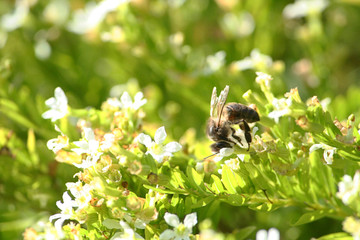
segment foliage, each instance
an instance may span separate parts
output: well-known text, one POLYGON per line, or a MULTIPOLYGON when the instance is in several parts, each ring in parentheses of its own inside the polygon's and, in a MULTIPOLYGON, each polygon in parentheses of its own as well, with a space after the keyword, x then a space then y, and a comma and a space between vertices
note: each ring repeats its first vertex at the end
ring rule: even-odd
POLYGON ((210 1, 116 1, 19 0, 1 2, 0 45, 2 58, 0 62, 0 166, 0 239, 20 238, 22 231, 26 239, 56 237, 101 239, 129 236, 150 238, 156 236, 188 235, 214 239, 277 238, 278 228, 282 239, 308 239, 312 237, 348 239, 359 237, 359 137, 358 124, 359 108, 357 79, 358 51, 357 32, 360 14, 355 1, 295 1, 210 1), (223 151, 215 157, 208 159, 210 142, 205 139, 205 126, 209 111, 210 92, 214 86, 222 89, 226 85, 230 86, 229 102, 240 102, 257 109, 261 120, 252 126, 253 141, 249 152, 237 146, 233 151, 223 151), (254 82, 256 70, 272 75, 259 74, 254 82), (45 102, 55 88, 55 97, 45 102))

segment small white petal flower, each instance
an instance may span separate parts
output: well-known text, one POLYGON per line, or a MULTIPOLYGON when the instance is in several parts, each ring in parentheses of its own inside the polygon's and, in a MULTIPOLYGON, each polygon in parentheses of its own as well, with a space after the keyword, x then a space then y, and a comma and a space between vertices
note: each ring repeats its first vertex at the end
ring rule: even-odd
POLYGON ((56 153, 61 149, 65 148, 65 147, 69 146, 69 138, 63 133, 61 131, 57 125, 55 123, 55 130, 60 133, 62 134, 56 138, 50 139, 47 143, 46 145, 48 149, 52 150, 55 154, 56 153))
POLYGON ((242 71, 248 69, 253 69, 261 71, 271 68, 273 64, 273 61, 271 57, 261 53, 258 49, 253 49, 251 52, 249 57, 245 57, 244 59, 234 62, 233 65, 237 70, 242 71))
POLYGON ((82 164, 73 163, 76 167, 81 168, 86 168, 94 165, 103 153, 99 151, 99 147, 100 145, 99 141, 95 140, 95 136, 93 130, 90 128, 84 128, 84 140, 72 142, 79 148, 74 148, 71 150, 80 155, 84 153, 89 154, 85 161, 84 159, 82 164))
POLYGON ((267 231, 263 229, 259 230, 256 234, 256 240, 279 240, 280 238, 280 233, 278 229, 274 228, 271 228, 267 231))
POLYGON ((290 111, 289 107, 291 106, 292 102, 290 98, 287 99, 283 98, 279 99, 275 98, 273 100, 273 104, 275 108, 275 110, 269 113, 268 116, 269 117, 274 119, 276 123, 278 123, 281 116, 284 116, 290 113, 290 111))
POLYGON ((152 140, 150 136, 143 133, 140 133, 137 138, 137 139, 139 142, 140 143, 144 145, 148 148, 152 147, 151 146, 152 140))
POLYGON ((178 217, 174 214, 169 213, 165 213, 164 220, 165 218, 166 223, 175 228, 172 230, 168 229, 161 233, 159 237, 160 240, 168 240, 172 239, 181 240, 187 240, 191 238, 189 237, 192 232, 192 228, 197 224, 197 218, 196 213, 192 213, 185 216, 184 223, 181 223, 178 217))
POLYGON ((326 145, 327 144, 315 144, 310 147, 309 152, 310 153, 319 149, 324 149, 323 155, 324 159, 327 164, 331 165, 333 161, 333 155, 336 153, 337 149, 337 148, 326 145))
POLYGON ((155 133, 154 139, 156 143, 156 144, 160 144, 163 143, 167 136, 165 129, 165 127, 163 126, 159 128, 158 128, 156 132, 155 133))
POLYGON ((50 222, 54 220, 55 219, 57 219, 54 224, 58 234, 61 238, 65 236, 62 230, 62 226, 64 222, 72 217, 74 212, 73 207, 77 207, 77 205, 75 201, 71 199, 71 198, 67 192, 63 192, 63 204, 61 201, 57 201, 56 204, 61 211, 61 213, 55 214, 51 216, 50 216, 49 220, 50 222))
POLYGON ((294 4, 289 4, 284 8, 283 13, 284 17, 289 19, 298 18, 313 14, 318 14, 325 10, 328 5, 329 4, 327 0, 296 0, 294 4))
POLYGON ((156 132, 154 137, 154 141, 152 141, 150 136, 147 135, 142 133, 138 135, 137 140, 140 143, 144 145, 148 148, 148 150, 145 154, 150 154, 157 162, 161 163, 165 157, 171 157, 173 153, 179 151, 182 147, 179 143, 175 142, 171 142, 167 144, 164 147, 163 143, 165 140, 167 135, 164 127, 160 127, 156 132))
POLYGON ((122 95, 120 99, 121 101, 121 107, 124 108, 128 108, 132 109, 136 111, 137 110, 147 102, 147 100, 145 99, 143 99, 143 93, 141 92, 136 93, 135 97, 134 98, 134 103, 132 100, 128 92, 125 91, 122 95))
POLYGON ((220 51, 218 52, 217 52, 213 55, 211 55, 207 56, 206 61, 206 66, 204 70, 205 75, 206 74, 210 74, 217 71, 223 67, 225 63, 225 60, 226 54, 224 51, 220 51))
POLYGON ((67 115, 68 111, 68 107, 67 103, 68 103, 66 95, 60 87, 57 87, 54 92, 54 97, 50 98, 49 99, 45 101, 45 103, 50 109, 42 114, 43 119, 51 119, 52 122, 62 118, 67 115))
POLYGON ((122 232, 118 232, 114 234, 114 236, 109 240, 121 240, 130 239, 132 240, 145 239, 142 237, 137 233, 125 222, 121 220, 119 221, 117 221, 113 219, 106 219, 103 221, 103 225, 108 228, 111 229, 122 229, 122 232))
POLYGON ((358 170, 355 174, 353 178, 350 177, 352 176, 346 175, 343 176, 343 180, 339 182, 338 186, 339 190, 336 194, 336 196, 342 200, 344 204, 349 204, 360 197, 360 170, 358 170))
POLYGON ((224 148, 220 149, 220 152, 218 153, 214 159, 215 162, 217 162, 221 160, 225 157, 230 156, 232 153, 233 155, 234 149, 232 148, 224 148))
POLYGON ((164 218, 167 224, 173 227, 177 227, 180 223, 180 221, 177 215, 173 214, 167 212, 166 214, 165 212, 164 218))

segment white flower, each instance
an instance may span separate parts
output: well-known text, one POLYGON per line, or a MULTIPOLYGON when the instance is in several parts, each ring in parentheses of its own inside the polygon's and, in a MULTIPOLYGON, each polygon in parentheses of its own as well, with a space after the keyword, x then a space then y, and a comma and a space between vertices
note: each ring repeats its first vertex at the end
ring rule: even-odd
POLYGON ((67 147, 69 144, 69 138, 64 134, 61 131, 57 125, 55 125, 55 130, 61 133, 61 135, 56 138, 52 139, 51 139, 47 142, 47 146, 49 150, 51 150, 55 153, 56 153, 63 148, 67 147))
POLYGON ((280 234, 278 229, 274 228, 271 228, 267 231, 263 229, 259 230, 256 234, 256 240, 280 240, 280 234))
POLYGON ((206 74, 210 74, 217 71, 222 67, 224 66, 225 62, 226 53, 223 51, 218 51, 220 52, 216 52, 214 55, 210 55, 206 57, 206 66, 204 70, 205 75, 206 74))
POLYGON ((60 202, 62 201, 57 201, 56 204, 61 211, 61 213, 55 214, 51 216, 50 216, 49 220, 50 222, 54 220, 55 218, 56 220, 54 225, 58 233, 61 238, 65 236, 64 235, 62 231, 62 226, 65 220, 67 220, 71 218, 74 212, 73 207, 76 207, 77 205, 74 200, 73 201, 67 192, 64 192, 63 195, 63 203, 60 202))
POLYGON ((282 98, 280 99, 274 98, 272 103, 275 108, 275 110, 269 113, 268 116, 269 118, 273 118, 277 124, 279 122, 279 118, 290 113, 290 111, 289 107, 291 106, 292 102, 291 98, 286 98, 288 99, 282 98))
POLYGON ((180 144, 174 141, 169 143, 164 146, 163 143, 167 135, 166 134, 165 129, 162 125, 156 132, 154 138, 155 141, 152 141, 150 136, 143 133, 139 134, 140 135, 136 138, 141 144, 145 145, 148 149, 146 153, 151 155, 157 162, 161 163, 165 157, 171 157, 173 153, 179 151, 182 147, 180 144))
POLYGON ((255 81, 260 85, 263 84, 268 88, 270 88, 270 81, 273 79, 272 76, 269 75, 265 73, 261 72, 256 72, 257 77, 256 77, 255 81))
POLYGON ((222 19, 221 24, 223 29, 230 34, 237 37, 244 37, 249 35, 254 31, 255 27, 255 22, 253 17, 249 12, 243 11, 239 13, 226 13, 222 19))
POLYGON ((104 135, 104 139, 105 140, 101 141, 100 148, 103 152, 104 151, 108 149, 111 148, 111 147, 115 141, 115 135, 111 133, 107 133, 104 135))
POLYGON ((75 183, 72 182, 66 183, 67 188, 75 198, 75 202, 78 207, 77 211, 78 210, 81 209, 87 206, 88 206, 89 201, 92 199, 92 196, 90 192, 92 189, 93 188, 89 185, 88 184, 82 185, 82 182, 79 181, 75 183))
POLYGON ((129 94, 126 91, 122 94, 121 99, 121 108, 130 108, 134 110, 136 110, 138 109, 146 103, 148 101, 145 99, 143 99, 143 95, 144 96, 142 92, 137 92, 134 98, 134 103, 132 100, 129 94))
POLYGON ((84 140, 72 142, 80 148, 74 148, 71 150, 80 155, 84 153, 89 154, 89 156, 80 164, 73 163, 76 167, 81 168, 87 168, 94 165, 102 154, 102 152, 99 152, 99 141, 95 140, 94 131, 90 128, 84 128, 84 140))
POLYGON ((14 30, 22 26, 26 21, 29 11, 29 7, 30 7, 28 2, 24 0, 16 0, 15 7, 15 9, 13 13, 8 13, 3 15, 1 19, 1 27, 5 30, 9 32, 14 30))
POLYGON ((316 150, 320 149, 324 149, 323 156, 326 163, 330 165, 333 161, 333 156, 335 152, 336 154, 337 149, 334 147, 329 146, 321 143, 322 144, 315 144, 310 147, 309 152, 310 153, 311 153, 316 150))
POLYGON ((84 34, 93 29, 97 27, 104 19, 108 13, 114 11, 122 4, 129 2, 129 0, 104 0, 96 4, 95 2, 91 2, 87 3, 85 9, 81 9, 76 11, 71 22, 69 22, 68 27, 69 31, 79 34, 84 34))
POLYGON ((352 216, 348 217, 346 217, 342 224, 343 226, 343 230, 351 234, 353 238, 353 240, 360 240, 360 219, 356 218, 352 216))
POLYGON ((67 115, 68 111, 68 101, 66 96, 62 89, 59 87, 57 87, 54 92, 54 97, 47 99, 45 102, 46 105, 51 108, 51 109, 43 113, 42 116, 45 119, 51 119, 52 122, 62 118, 67 115))
POLYGON ((294 4, 289 4, 284 8, 283 13, 284 17, 290 19, 303 17, 308 15, 317 14, 321 13, 328 5, 328 1, 326 0, 296 0, 294 4))
POLYGON ((145 239, 142 237, 137 233, 125 222, 121 220, 122 221, 118 221, 113 219, 106 219, 103 221, 103 225, 108 228, 111 229, 123 229, 123 232, 119 232, 115 233, 113 237, 109 240, 122 240, 129 239, 130 240, 145 239))
POLYGON ((230 156, 232 153, 233 155, 234 149, 232 148, 221 148, 219 152, 214 159, 215 162, 217 162, 221 160, 225 157, 230 156))
POLYGON ((355 174, 353 178, 353 180, 350 175, 345 175, 343 176, 343 180, 339 182, 338 186, 339 190, 336 194, 336 196, 342 200, 344 204, 348 204, 354 200, 354 199, 358 199, 360 196, 360 170, 358 170, 355 174))
POLYGON ((158 239, 163 240, 168 240, 172 239, 181 240, 190 240, 189 236, 192 232, 192 228, 197 224, 197 218, 196 213, 192 213, 185 216, 184 223, 181 223, 177 215, 166 212, 164 218, 167 224, 175 228, 172 230, 168 229, 161 233, 158 239))
POLYGON ((271 57, 263 54, 257 49, 253 49, 250 54, 250 56, 238 61, 234 62, 233 65, 237 70, 242 71, 248 69, 262 70, 271 68, 272 64, 273 66, 273 61, 271 57))

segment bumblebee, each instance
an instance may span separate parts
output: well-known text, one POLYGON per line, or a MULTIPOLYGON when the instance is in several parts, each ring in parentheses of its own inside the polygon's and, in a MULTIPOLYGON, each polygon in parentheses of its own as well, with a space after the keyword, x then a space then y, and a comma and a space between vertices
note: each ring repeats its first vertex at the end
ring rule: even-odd
POLYGON ((260 120, 259 114, 254 109, 239 103, 229 103, 225 105, 230 87, 227 85, 217 98, 216 86, 213 89, 210 106, 210 117, 207 123, 207 134, 210 139, 215 142, 210 146, 213 153, 219 153, 221 148, 231 148, 237 145, 244 148, 241 138, 245 138, 247 145, 247 150, 249 150, 252 139, 251 134, 251 130, 248 123, 252 123, 260 120), (238 124, 242 131, 236 131, 233 126, 238 124), (242 133, 245 136, 241 136, 242 133))

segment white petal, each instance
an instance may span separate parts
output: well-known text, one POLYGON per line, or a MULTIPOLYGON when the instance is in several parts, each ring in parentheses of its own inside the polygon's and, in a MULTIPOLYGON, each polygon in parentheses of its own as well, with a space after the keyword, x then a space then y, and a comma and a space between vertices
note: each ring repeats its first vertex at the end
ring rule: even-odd
POLYGON ((331 165, 333 161, 333 157, 335 150, 333 149, 331 150, 324 150, 323 156, 325 161, 326 161, 327 164, 331 165))
POLYGON ((234 152, 234 149, 232 148, 224 148, 220 149, 220 156, 224 157, 229 156, 234 152))
POLYGON ((94 131, 90 128, 84 128, 84 135, 86 136, 84 136, 86 140, 90 141, 91 140, 95 140, 94 131))
POLYGON ((124 108, 126 108, 131 107, 132 103, 133 103, 131 98, 128 92, 125 91, 122 95, 121 98, 121 103, 122 103, 124 108))
POLYGON ((102 225, 109 229, 121 229, 121 227, 119 221, 114 219, 105 219, 102 224, 104 224, 102 225))
POLYGON ((171 142, 165 145, 167 146, 164 147, 164 151, 167 152, 174 153, 172 152, 177 152, 177 151, 181 150, 182 147, 181 144, 180 144, 176 142, 171 142))
POLYGON ((141 100, 143 97, 144 96, 142 92, 137 92, 135 96, 134 95, 134 100, 135 102, 140 101, 141 101, 141 100))
POLYGON ((139 142, 140 143, 144 145, 148 148, 152 147, 151 146, 152 141, 150 136, 143 133, 140 133, 137 138, 137 139, 139 142))
POLYGON ((56 229, 59 236, 61 239, 64 235, 64 234, 62 230, 62 226, 65 220, 68 220, 65 218, 60 218, 54 223, 55 229, 56 229))
POLYGON ((197 215, 196 213, 192 213, 187 215, 186 216, 184 220, 184 224, 186 228, 190 229, 197 224, 197 215))
POLYGON ((324 147, 323 146, 322 144, 315 144, 311 146, 309 150, 309 153, 313 153, 312 152, 317 150, 324 147))
POLYGON ((159 128, 158 128, 156 132, 155 133, 154 139, 157 144, 161 144, 166 138, 167 134, 166 135, 165 127, 163 126, 159 128))
POLYGON ((167 224, 173 227, 177 227, 180 223, 179 219, 177 215, 166 212, 164 216, 164 218, 167 224))
POLYGON ((155 154, 151 152, 147 152, 149 153, 150 153, 150 154, 158 163, 162 163, 164 156, 163 154, 159 155, 155 154))
POLYGON ((256 234, 256 240, 267 240, 267 231, 264 229, 259 230, 256 234))
POLYGON ((168 240, 173 239, 176 235, 174 231, 169 229, 166 230, 162 233, 160 234, 159 239, 162 240, 168 240))
POLYGON ((59 87, 57 87, 54 92, 54 95, 57 100, 58 101, 60 102, 58 103, 65 104, 63 105, 67 104, 67 98, 63 90, 59 87))
POLYGON ((278 229, 274 228, 270 228, 268 231, 268 240, 279 240, 280 238, 280 233, 278 229))

